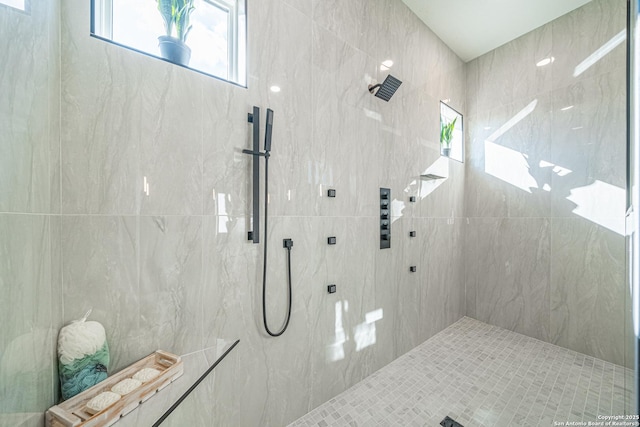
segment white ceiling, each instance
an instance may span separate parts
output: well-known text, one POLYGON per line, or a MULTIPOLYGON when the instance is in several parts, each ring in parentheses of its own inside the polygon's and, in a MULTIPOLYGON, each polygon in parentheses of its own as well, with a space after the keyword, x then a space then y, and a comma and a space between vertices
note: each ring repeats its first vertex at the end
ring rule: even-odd
POLYGON ((423 22, 441 38, 463 61, 467 62, 543 25, 587 3, 592 0, 403 0, 423 22))

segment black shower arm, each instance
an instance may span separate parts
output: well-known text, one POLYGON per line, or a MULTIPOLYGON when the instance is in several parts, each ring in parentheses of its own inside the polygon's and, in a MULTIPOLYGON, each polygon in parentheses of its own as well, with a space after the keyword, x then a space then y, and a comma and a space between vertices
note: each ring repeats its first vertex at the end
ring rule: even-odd
POLYGON ((370 93, 373 93, 375 89, 376 89, 382 86, 382 85, 383 84, 379 83, 375 85, 370 85, 369 88, 370 93))
POLYGON ((242 153, 257 156, 268 157, 270 156, 270 152, 269 151, 263 152, 265 153, 262 152, 244 149, 243 151, 242 149, 242 153))

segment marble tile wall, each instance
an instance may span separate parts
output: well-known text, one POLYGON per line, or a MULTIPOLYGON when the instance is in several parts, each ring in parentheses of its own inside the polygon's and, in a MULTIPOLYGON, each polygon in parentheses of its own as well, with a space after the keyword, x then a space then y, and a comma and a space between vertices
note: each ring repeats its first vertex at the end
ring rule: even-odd
POLYGON ((626 2, 622 0, 594 0, 588 4, 469 63, 467 70, 468 141, 465 192, 465 215, 469 218, 464 235, 465 245, 467 314, 478 319, 624 366, 633 367, 633 362, 625 353, 625 240, 624 236, 625 140, 625 52, 626 2), (536 67, 537 62, 551 56, 555 61, 546 66, 536 67))
POLYGON ((64 322, 71 320, 93 306, 93 317, 106 325, 115 371, 158 348, 184 355, 215 346, 219 338, 242 341, 206 389, 216 425, 285 425, 331 398, 464 316, 465 309, 462 241, 464 164, 440 162, 449 179, 433 187, 418 178, 439 159, 439 100, 448 98, 458 110, 465 111, 465 65, 398 0, 248 0, 249 48, 248 88, 241 88, 89 37, 89 3, 82 0, 61 2, 61 238, 60 258, 64 322), (269 254, 267 311, 272 330, 280 327, 286 308, 286 253, 279 242, 292 237, 293 304, 290 327, 281 338, 267 338, 262 326, 262 247, 246 241, 251 222, 251 160, 240 151, 250 147, 251 125, 245 120, 253 105, 275 110, 269 193, 269 254), (378 199, 380 186, 393 189, 393 249, 380 251, 378 237, 378 199), (389 104, 368 94, 367 85, 386 76, 379 63, 393 59, 392 73, 404 82, 389 104), (336 188, 337 198, 326 198, 327 188, 336 188), (327 246, 327 236, 337 236, 337 246, 327 246), (337 284, 337 294, 326 293, 329 283, 337 284), (268 90, 273 84, 283 88, 279 94, 268 90), (149 196, 143 192, 143 179, 149 182, 149 196))
POLYGON ((3 53, 0 68, 0 288, 0 325, 0 426, 43 426, 44 411, 56 401, 58 394, 55 358, 55 340, 62 321, 62 303, 59 249, 60 245, 60 137, 60 92, 59 3, 45 0, 32 0, 27 12, 0 4, 0 49, 3 53))

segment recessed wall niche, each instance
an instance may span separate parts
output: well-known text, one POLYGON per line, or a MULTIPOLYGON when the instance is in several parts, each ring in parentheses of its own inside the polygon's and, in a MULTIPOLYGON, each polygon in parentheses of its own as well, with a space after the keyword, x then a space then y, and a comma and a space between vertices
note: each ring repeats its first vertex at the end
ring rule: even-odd
POLYGON ((441 101, 440 106, 440 139, 441 155, 460 162, 464 162, 464 143, 463 120, 463 115, 445 103, 441 101))

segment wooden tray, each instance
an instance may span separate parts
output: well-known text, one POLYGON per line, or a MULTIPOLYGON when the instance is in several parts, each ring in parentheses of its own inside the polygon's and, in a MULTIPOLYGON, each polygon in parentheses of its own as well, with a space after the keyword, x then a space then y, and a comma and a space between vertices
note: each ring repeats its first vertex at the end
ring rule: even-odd
POLYGON ((152 397, 157 391, 161 390, 182 375, 184 368, 181 357, 159 350, 154 353, 142 359, 119 372, 109 377, 100 383, 58 405, 51 407, 46 413, 46 427, 101 427, 110 426, 117 422, 120 418, 135 409, 143 402, 152 397), (157 377, 141 386, 102 411, 93 415, 87 413, 85 409, 87 402, 97 395, 105 391, 110 391, 112 387, 123 379, 130 378, 143 368, 154 368, 162 372, 157 377))

